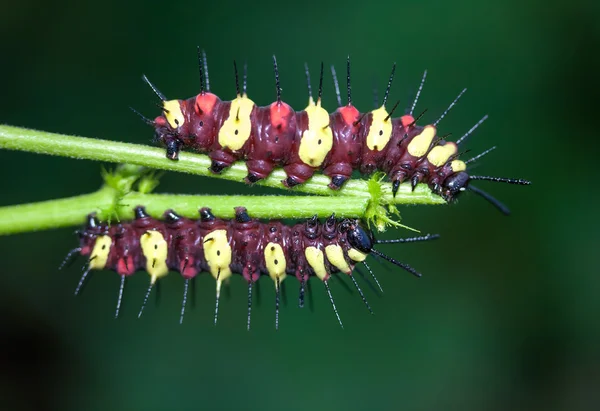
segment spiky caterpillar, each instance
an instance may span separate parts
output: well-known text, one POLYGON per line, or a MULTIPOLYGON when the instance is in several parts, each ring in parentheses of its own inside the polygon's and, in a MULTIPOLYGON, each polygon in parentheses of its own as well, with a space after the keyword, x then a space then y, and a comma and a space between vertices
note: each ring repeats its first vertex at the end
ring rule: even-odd
POLYGON ((352 274, 357 264, 363 262, 371 252, 417 276, 421 275, 415 269, 374 249, 374 244, 422 241, 437 238, 437 235, 382 241, 376 241, 371 231, 361 226, 357 220, 329 218, 322 223, 316 217, 288 227, 279 221, 262 222, 249 217, 245 207, 235 208, 235 218, 230 220, 217 219, 208 208, 200 208, 200 220, 193 220, 181 217, 171 210, 164 212, 164 222, 149 216, 142 206, 137 206, 134 221, 109 226, 98 221, 94 214, 89 214, 86 226, 77 232, 80 238, 80 246, 71 251, 63 264, 75 253, 88 257, 88 263, 75 292, 77 295, 91 270, 113 270, 122 277, 115 317, 118 316, 126 277, 144 269, 150 277, 150 283, 138 316, 142 313, 154 284, 171 271, 179 272, 185 280, 184 293, 180 321, 183 320, 189 281, 201 272, 208 272, 216 279, 215 325, 217 321, 220 292, 223 282, 234 274, 241 274, 248 283, 248 325, 249 329, 253 285, 261 275, 268 275, 274 282, 276 290, 276 329, 279 323, 279 304, 280 284, 289 275, 294 275, 300 282, 299 306, 304 306, 305 285, 311 276, 316 276, 323 282, 338 321, 342 325, 328 283, 332 273, 339 272, 349 275, 366 305, 371 310, 363 293, 352 274))
POLYGON ((209 91, 205 58, 199 53, 201 93, 186 100, 169 100, 144 76, 143 78, 161 100, 163 114, 152 120, 141 117, 155 128, 155 140, 167 148, 166 157, 176 161, 181 148, 208 154, 212 161, 211 170, 217 174, 237 160, 245 160, 248 171, 246 183, 254 183, 267 177, 276 166, 283 167, 288 177, 281 182, 289 187, 304 183, 318 169, 331 178, 330 189, 339 189, 355 170, 368 175, 378 170, 385 172, 392 183, 394 196, 402 182, 409 181, 413 188, 420 183, 426 183, 433 192, 452 202, 461 191, 469 189, 492 203, 505 214, 509 213, 507 208, 488 194, 470 184, 474 180, 485 180, 517 184, 531 184, 527 180, 468 175, 467 164, 477 159, 480 155, 466 162, 459 159, 458 147, 487 117, 482 119, 455 143, 438 136, 436 126, 454 105, 465 90, 459 95, 437 121, 427 126, 417 126, 413 112, 425 79, 425 75, 409 114, 392 119, 397 103, 389 113, 385 108, 395 70, 394 65, 381 107, 362 114, 352 105, 349 60, 347 66, 348 105, 342 106, 335 72, 332 67, 340 107, 330 115, 321 105, 323 70, 322 64, 318 99, 315 104, 310 91, 310 79, 307 72, 309 88, 309 104, 304 110, 296 112, 282 100, 277 63, 274 56, 277 98, 275 102, 261 108, 246 96, 246 74, 241 92, 235 68, 237 96, 233 101, 223 101, 209 91))

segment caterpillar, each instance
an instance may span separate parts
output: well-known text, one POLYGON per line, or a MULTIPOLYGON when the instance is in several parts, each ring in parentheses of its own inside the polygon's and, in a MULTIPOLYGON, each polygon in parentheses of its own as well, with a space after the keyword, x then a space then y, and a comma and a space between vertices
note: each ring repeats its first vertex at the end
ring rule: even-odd
POLYGON ((138 317, 141 317, 154 285, 170 271, 179 272, 184 280, 184 291, 180 317, 181 324, 185 312, 189 282, 201 272, 209 272, 216 281, 216 295, 214 324, 217 324, 221 286, 234 274, 241 274, 248 283, 247 326, 250 330, 253 286, 261 275, 268 275, 274 282, 276 291, 275 312, 275 328, 279 329, 279 311, 281 283, 289 276, 294 275, 300 282, 298 305, 303 308, 306 285, 310 277, 315 276, 322 281, 339 324, 343 327, 329 284, 332 273, 340 272, 349 276, 368 310, 373 313, 369 304, 353 273, 357 264, 364 264, 381 291, 379 282, 365 260, 370 253, 380 257, 418 277, 420 273, 410 266, 375 249, 375 244, 394 243, 406 243, 436 239, 438 235, 378 241, 370 230, 362 226, 358 220, 336 219, 334 214, 321 223, 316 216, 291 226, 278 221, 261 222, 250 217, 245 207, 236 207, 234 219, 228 220, 216 218, 209 208, 201 208, 199 221, 185 218, 168 209, 164 214, 164 222, 148 215, 142 205, 134 209, 134 220, 111 225, 100 222, 94 213, 88 215, 85 226, 77 232, 80 242, 79 246, 71 250, 63 262, 60 269, 76 254, 87 257, 88 261, 74 294, 78 295, 91 270, 113 270, 121 277, 115 319, 119 316, 126 278, 143 269, 151 277, 138 317))
POLYGON ((335 68, 331 67, 339 107, 330 115, 322 106, 323 80, 323 62, 321 68, 317 101, 313 99, 309 72, 306 65, 309 101, 305 110, 295 112, 291 106, 283 102, 277 60, 273 55, 276 91, 276 101, 267 106, 259 107, 247 96, 247 67, 244 66, 243 86, 240 90, 237 66, 234 60, 236 98, 225 102, 210 91, 206 55, 198 49, 198 57, 200 78, 200 94, 185 100, 170 100, 143 75, 143 79, 161 101, 162 114, 150 120, 132 108, 144 121, 155 129, 155 141, 166 148, 166 157, 177 161, 180 150, 185 149, 208 154, 211 160, 210 171, 219 173, 238 160, 245 160, 248 172, 245 181, 251 184, 267 177, 276 166, 282 167, 288 177, 281 181, 287 188, 302 184, 318 169, 330 178, 329 187, 334 190, 341 188, 355 169, 364 175, 383 170, 392 183, 392 190, 395 197, 401 183, 409 181, 413 189, 420 183, 426 183, 432 191, 450 202, 462 191, 468 190, 481 196, 505 214, 510 214, 507 207, 487 193, 471 184, 472 181, 483 180, 523 185, 531 184, 528 180, 474 175, 468 173, 467 166, 491 151, 494 147, 466 161, 459 160, 459 147, 487 118, 487 114, 454 143, 445 139, 450 135, 438 136, 437 126, 463 95, 465 88, 436 121, 423 127, 416 124, 424 112, 415 118, 413 114, 427 75, 425 71, 414 101, 407 114, 392 119, 399 102, 388 112, 386 106, 396 67, 394 63, 386 88, 382 105, 368 112, 362 113, 353 106, 349 56, 347 63, 347 105, 342 104, 335 68))

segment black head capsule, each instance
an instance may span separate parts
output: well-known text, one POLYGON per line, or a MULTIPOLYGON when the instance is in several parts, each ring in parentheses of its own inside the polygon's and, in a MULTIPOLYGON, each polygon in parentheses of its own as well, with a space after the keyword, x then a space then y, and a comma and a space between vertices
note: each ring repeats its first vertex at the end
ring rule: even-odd
POLYGON ((447 193, 446 195, 451 198, 452 198, 457 194, 464 190, 467 185, 469 181, 469 174, 463 171, 455 174, 446 179, 444 183, 444 188, 447 193))
POLYGON ((349 242, 352 247, 364 253, 369 253, 372 251, 375 240, 373 235, 370 230, 366 230, 357 223, 359 222, 353 222, 348 226, 347 237, 349 242))

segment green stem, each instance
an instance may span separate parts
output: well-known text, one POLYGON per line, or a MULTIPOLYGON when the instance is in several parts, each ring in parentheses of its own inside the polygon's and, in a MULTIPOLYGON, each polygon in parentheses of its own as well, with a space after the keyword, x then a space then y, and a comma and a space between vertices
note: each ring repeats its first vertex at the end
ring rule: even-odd
POLYGON ((319 217, 329 217, 334 211, 337 217, 352 217, 357 218, 363 216, 368 203, 368 198, 358 197, 349 198, 342 202, 332 197, 317 197, 297 196, 292 198, 283 196, 228 196, 152 194, 143 194, 132 192, 124 197, 121 203, 127 205, 119 210, 119 215, 125 218, 133 217, 133 206, 143 204, 148 212, 155 217, 160 217, 167 209, 172 208, 180 215, 191 218, 197 218, 199 207, 210 207, 216 216, 224 218, 233 218, 235 207, 243 206, 247 208, 250 216, 265 219, 301 219, 315 214, 319 217))
POLYGON ((4 235, 49 229, 54 228, 78 225, 82 223, 86 214, 103 209, 110 209, 114 196, 115 190, 109 187, 104 187, 96 192, 68 198, 11 206, 0 207, 0 235, 4 235))
MULTIPOLYGON (((336 197, 294 197, 292 201, 280 201, 291 198, 280 196, 230 196, 151 194, 143 194, 136 192, 130 192, 119 199, 117 212, 120 219, 131 219, 133 215, 133 207, 143 204, 150 215, 160 218, 166 209, 171 208, 184 217, 197 218, 199 207, 210 207, 216 216, 230 219, 234 214, 234 207, 245 206, 252 217, 265 219, 282 218, 302 218, 316 214, 320 217, 328 217, 334 209, 338 217, 360 217, 364 214, 369 200, 365 197, 350 197, 341 202, 336 197)), ((0 235, 6 235, 47 229, 81 225, 88 213, 96 211, 101 219, 106 220, 114 206, 115 200, 118 196, 118 191, 106 185, 97 192, 69 198, 19 205, 0 207, 0 235)))
MULTIPOLYGON (((204 155, 182 152, 179 161, 172 161, 165 158, 164 149, 140 145, 65 135, 8 126, 0 124, 0 148, 85 159, 118 163, 128 163, 153 168, 221 178, 241 182, 248 172, 243 162, 238 162, 218 176, 209 172, 210 159, 204 155)), ((338 200, 332 209, 338 210, 349 196, 370 197, 367 180, 354 179, 346 183, 342 190, 334 191, 328 188, 329 178, 323 175, 316 175, 302 185, 295 187, 292 191, 329 196, 343 196, 344 200, 338 200)), ((380 201, 385 204, 446 204, 440 196, 431 193, 426 185, 419 185, 413 192, 409 184, 402 184, 395 198, 391 195, 391 185, 383 182, 380 201)), ((259 185, 285 189, 281 182, 286 176, 283 170, 277 169, 268 178, 257 183, 259 185)))

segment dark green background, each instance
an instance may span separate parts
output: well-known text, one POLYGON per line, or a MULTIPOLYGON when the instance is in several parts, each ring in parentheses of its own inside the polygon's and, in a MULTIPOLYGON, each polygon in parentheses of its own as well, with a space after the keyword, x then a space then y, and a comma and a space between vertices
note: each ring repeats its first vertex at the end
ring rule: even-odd
MULTIPOLYGON (((487 112, 491 117, 468 142, 473 154, 497 144, 499 148, 480 163, 477 173, 527 178, 535 183, 530 187, 478 184, 511 206, 514 215, 506 219, 480 198, 467 194, 450 207, 403 207, 404 222, 425 232, 440 232, 444 238, 434 243, 380 247, 385 251, 425 273, 420 281, 399 270, 374 266, 386 292, 380 297, 363 285, 376 315, 371 317, 356 294, 343 287, 349 281, 333 281, 331 286, 347 329, 340 330, 321 284, 312 282, 313 310, 296 308, 297 280, 286 280, 288 305, 282 308, 280 332, 274 332, 273 286, 263 278, 250 332, 245 331, 245 283, 238 275, 221 301, 220 324, 213 328, 214 281, 205 274, 197 282, 195 307, 189 310, 183 327, 177 323, 183 281, 174 274, 162 282, 159 305, 151 303, 141 321, 135 318, 148 280, 141 272, 128 283, 121 319, 112 319, 119 279, 114 273, 96 272, 80 298, 72 297, 80 273, 75 265, 65 272, 56 271, 60 260, 77 242, 70 229, 0 238, 0 407, 10 409, 320 409, 343 410, 380 409, 458 410, 504 409, 599 409, 600 341, 598 254, 597 185, 598 133, 592 122, 598 116, 598 2, 507 1, 496 4, 474 1, 367 2, 326 0, 317 2, 108 2, 11 2, 0 13, 0 122, 50 131, 147 144, 153 134, 127 108, 130 104, 149 116, 157 115, 152 95, 139 78, 145 72, 168 97, 188 97, 199 91, 195 47, 199 44, 208 51, 212 90, 227 100, 235 95, 231 59, 249 63, 249 96, 262 105, 275 99, 270 55, 279 57, 284 100, 300 109, 306 102, 303 62, 308 61, 315 75, 320 62, 335 63, 341 72, 347 54, 353 57, 354 100, 360 110, 370 110, 374 80, 382 90, 392 62, 399 62, 391 99, 408 104, 425 67, 430 75, 417 110, 429 108, 425 121, 432 121, 464 86, 470 89, 457 107, 440 125, 440 132, 460 135, 487 112)), ((39 201, 93 191, 101 184, 98 163, 12 152, 0 152, 1 205, 39 201)), ((241 185, 170 173, 163 180, 159 192, 234 193, 249 191, 241 185)), ((325 107, 335 108, 330 77, 326 76, 325 107)), ((392 231, 385 237, 408 236, 408 231, 392 231)))

